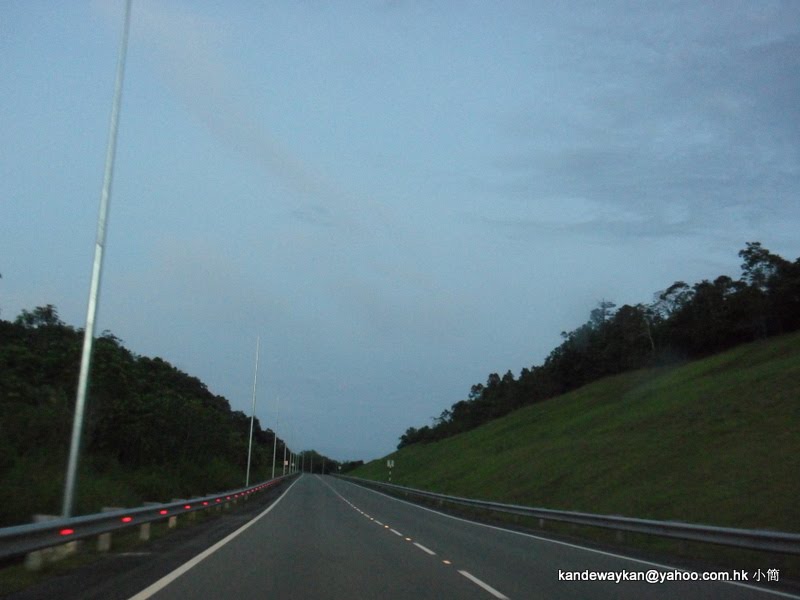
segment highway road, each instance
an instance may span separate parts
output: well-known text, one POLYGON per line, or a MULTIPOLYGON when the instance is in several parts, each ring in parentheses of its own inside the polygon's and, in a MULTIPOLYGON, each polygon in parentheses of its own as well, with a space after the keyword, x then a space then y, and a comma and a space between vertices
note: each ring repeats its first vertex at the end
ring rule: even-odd
POLYGON ((565 598, 708 599, 799 598, 791 594, 769 591, 751 584, 668 580, 686 573, 664 566, 471 522, 426 509, 335 478, 303 475, 275 502, 252 521, 129 600, 202 598, 395 599, 540 599, 565 598), (593 577, 592 573, 612 574, 619 579, 650 571, 666 579, 662 584, 639 581, 569 581, 569 577, 593 577))

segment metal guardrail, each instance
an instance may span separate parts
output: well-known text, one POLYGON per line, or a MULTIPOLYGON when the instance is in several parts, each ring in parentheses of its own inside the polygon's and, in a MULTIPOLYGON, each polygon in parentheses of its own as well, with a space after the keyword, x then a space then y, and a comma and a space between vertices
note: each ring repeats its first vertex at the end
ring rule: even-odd
POLYGON ((539 508, 457 497, 386 483, 351 477, 341 476, 349 481, 368 487, 376 487, 433 500, 508 514, 512 514, 578 525, 584 525, 626 532, 637 533, 730 546, 743 549, 800 555, 800 534, 766 530, 742 529, 669 521, 663 521, 539 508))
POLYGON ((36 523, 0 528, 0 559, 26 554, 37 550, 60 545, 73 541, 186 514, 219 506, 238 501, 296 475, 291 474, 266 481, 256 485, 221 493, 163 504, 155 504, 139 507, 68 518, 62 518, 36 523))

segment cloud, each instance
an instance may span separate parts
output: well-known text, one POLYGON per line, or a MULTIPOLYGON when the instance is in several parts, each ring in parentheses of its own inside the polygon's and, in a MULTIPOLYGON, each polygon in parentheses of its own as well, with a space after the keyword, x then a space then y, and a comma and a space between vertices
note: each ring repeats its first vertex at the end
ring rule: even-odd
POLYGON ((520 239, 540 238, 544 235, 554 237, 568 237, 576 243, 582 238, 586 238, 612 245, 624 239, 647 238, 688 238, 701 234, 701 228, 686 221, 670 222, 668 217, 647 217, 630 214, 626 216, 599 215, 572 222, 557 221, 538 218, 502 218, 482 217, 481 222, 492 230, 500 231, 511 238, 520 239))
POLYGON ((322 226, 326 227, 330 227, 334 225, 334 220, 330 210, 323 206, 315 205, 308 205, 299 207, 290 211, 290 215, 295 219, 305 224, 322 226))
POLYGON ((228 25, 222 15, 202 15, 196 7, 191 10, 175 5, 153 2, 141 2, 136 5, 134 22, 139 34, 139 43, 148 47, 153 54, 152 61, 161 72, 167 85, 199 121, 203 123, 214 135, 261 167, 271 176, 277 178, 302 198, 317 196, 326 191, 324 181, 272 134, 265 123, 248 106, 255 99, 248 97, 245 84, 234 76, 238 70, 224 57, 228 25))
POLYGON ((640 301, 677 278, 706 277, 737 263, 734 251, 762 231, 796 247, 798 163, 798 11, 772 4, 719 6, 690 2, 638 5, 610 0, 601 7, 522 4, 501 12, 478 3, 457 9, 396 3, 390 7, 320 9, 317 4, 277 4, 241 11, 227 4, 139 0, 134 5, 129 90, 151 85, 140 95, 164 106, 129 105, 132 114, 159 116, 177 135, 154 150, 147 176, 141 240, 170 209, 175 213, 145 258, 124 274, 124 288, 145 307, 120 312, 144 335, 163 336, 152 323, 169 323, 160 344, 236 402, 249 401, 255 331, 262 333, 265 390, 279 391, 309 431, 323 423, 339 437, 363 437, 363 424, 375 422, 375 448, 457 400, 488 372, 514 370, 543 357, 562 331, 580 323, 594 300, 640 301), (192 142, 200 151, 177 156, 192 142))
POLYGON ((589 65, 565 61, 560 68, 587 73, 584 86, 566 87, 498 120, 496 131, 507 140, 506 151, 491 161, 492 171, 482 178, 482 188, 509 214, 485 219, 505 229, 604 234, 618 239, 633 236, 666 236, 717 229, 721 218, 741 230, 768 223, 772 214, 787 214, 798 182, 800 150, 800 36, 795 32, 784 33, 768 9, 728 19, 733 34, 709 39, 710 16, 705 9, 682 14, 688 27, 681 37, 659 29, 657 15, 648 9, 604 30, 585 30, 587 48, 597 42, 604 50, 591 57, 589 65), (620 71, 611 84, 594 79, 594 74, 620 71), (593 36, 606 36, 601 45, 593 36))

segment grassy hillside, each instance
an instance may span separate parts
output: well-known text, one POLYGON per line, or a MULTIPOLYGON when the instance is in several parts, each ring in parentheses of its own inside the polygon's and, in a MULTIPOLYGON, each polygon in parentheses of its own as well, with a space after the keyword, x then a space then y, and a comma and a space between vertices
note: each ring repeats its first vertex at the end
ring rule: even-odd
MULTIPOLYGON (((718 355, 677 367, 642 370, 604 379, 552 400, 527 407, 466 433, 431 444, 415 444, 390 455, 395 461, 392 482, 444 493, 552 508, 743 527, 753 527, 800 531, 800 353, 800 332, 742 346, 718 355)), ((351 474, 386 481, 386 458, 369 463, 351 474)))

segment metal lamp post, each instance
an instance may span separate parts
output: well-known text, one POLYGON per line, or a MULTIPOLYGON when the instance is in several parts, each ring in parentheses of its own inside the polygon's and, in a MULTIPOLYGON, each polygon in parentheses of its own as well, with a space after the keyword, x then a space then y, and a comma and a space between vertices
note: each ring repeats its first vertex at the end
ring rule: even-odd
POLYGON ((250 424, 248 451, 247 463, 246 482, 246 486, 249 486, 250 473, 251 457, 252 449, 253 431, 255 411, 256 397, 258 366, 260 343, 260 336, 257 337, 257 342, 254 379, 253 387, 252 408, 250 424))
POLYGON ((88 304, 77 391, 63 501, 62 514, 65 518, 72 516, 85 408, 91 362, 91 357, 95 327, 95 320, 98 304, 106 234, 106 228, 111 192, 121 100, 130 24, 131 0, 127 0, 125 6, 124 24, 118 59, 103 180, 88 304))

